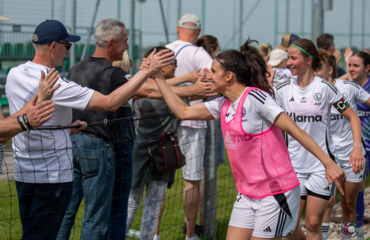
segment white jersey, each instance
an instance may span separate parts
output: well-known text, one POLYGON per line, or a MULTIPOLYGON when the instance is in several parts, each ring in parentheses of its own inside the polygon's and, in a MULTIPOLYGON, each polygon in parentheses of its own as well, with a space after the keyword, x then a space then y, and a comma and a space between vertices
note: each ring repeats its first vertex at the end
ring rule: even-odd
MULTIPOLYGON (((275 119, 280 113, 284 111, 273 99, 269 94, 263 91, 259 90, 252 90, 248 95, 244 103, 242 111, 242 121, 243 129, 246 133, 253 134, 257 134, 265 131, 269 129, 273 124, 275 119)), ((208 109, 215 119, 220 119, 221 115, 221 109, 223 104, 227 98, 225 97, 221 97, 209 102, 204 103, 208 109)), ((229 108, 225 117, 226 118, 226 122, 230 122, 234 117, 242 94, 235 102, 231 104, 229 108)))
MULTIPOLYGON (((350 122, 340 114, 338 112, 333 106, 331 109, 331 118, 330 133, 334 142, 338 155, 339 160, 348 160, 353 148, 353 137, 350 122)), ((357 106, 356 102, 363 103, 367 101, 370 97, 370 94, 362 88, 357 84, 346 80, 336 79, 336 83, 335 85, 339 91, 343 94, 344 97, 357 114, 358 114, 357 106)), ((364 155, 366 153, 364 147, 362 150, 364 155)))
POLYGON ((276 70, 273 83, 274 83, 274 85, 281 83, 296 77, 292 75, 290 69, 286 68, 281 69, 277 68, 273 68, 273 70, 276 70))
MULTIPOLYGON (((335 147, 329 135, 330 117, 330 111, 331 105, 335 105, 337 109, 343 111, 350 106, 342 97, 334 85, 325 80, 315 76, 313 82, 308 86, 304 88, 299 87, 296 80, 290 80, 279 85, 275 89, 277 102, 300 128, 307 132, 326 153, 334 160, 336 159, 335 147)), ((294 168, 297 173, 310 173, 325 169, 321 162, 310 152, 300 145, 300 143, 288 135, 286 139, 289 152, 292 162, 294 168)))
MULTIPOLYGON (((178 66, 175 72, 175 77, 183 75, 198 69, 201 69, 201 73, 205 67, 211 69, 213 59, 209 55, 204 49, 203 47, 198 47, 188 42, 177 40, 175 41, 165 46, 175 52, 178 66)), ((185 126, 195 128, 207 128, 207 124, 206 121, 202 121, 198 120, 197 121, 191 120, 184 120, 186 121, 181 121, 180 126, 185 126)), ((190 105, 193 105, 204 101, 201 98, 200 100, 190 101, 190 105)), ((189 82, 185 85, 189 86, 194 84, 189 82)))
MULTIPOLYGON (((31 130, 30 133, 24 132, 17 135, 13 138, 13 142, 15 177, 15 181, 30 183, 56 183, 69 182, 73 181, 73 177, 72 146, 69 134, 70 130, 66 129, 64 130, 31 130)), ((45 74, 51 70, 44 66, 29 61, 11 69, 8 75, 6 85, 6 94, 9 101, 9 106, 10 114, 14 114, 24 106, 38 91, 40 77, 43 70, 45 74)), ((68 80, 64 76, 60 75, 59 79, 56 84, 62 84, 55 92, 51 100, 55 104, 55 111, 52 118, 43 124, 42 127, 59 126, 67 126, 71 124, 72 118, 72 107, 80 110, 84 110, 88 103, 94 91, 86 87, 81 86, 68 80)))

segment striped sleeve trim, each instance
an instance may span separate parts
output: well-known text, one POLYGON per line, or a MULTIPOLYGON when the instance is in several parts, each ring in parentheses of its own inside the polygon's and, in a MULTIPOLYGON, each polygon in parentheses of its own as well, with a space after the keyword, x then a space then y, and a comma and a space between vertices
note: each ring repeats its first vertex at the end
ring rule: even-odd
POLYGON ((259 94, 255 92, 252 91, 248 94, 252 96, 257 100, 263 104, 265 104, 266 98, 266 96, 262 95, 262 96, 259 94), (262 97, 263 96, 265 97, 262 97))
POLYGON ((322 80, 321 82, 327 84, 337 95, 338 93, 338 89, 331 83, 325 80, 322 80))
POLYGON ((357 88, 358 89, 362 88, 357 84, 349 81, 344 81, 343 84, 346 84, 351 85, 357 88))
POLYGON ((278 90, 282 88, 291 84, 291 83, 290 79, 289 81, 284 82, 276 86, 275 89, 278 90))

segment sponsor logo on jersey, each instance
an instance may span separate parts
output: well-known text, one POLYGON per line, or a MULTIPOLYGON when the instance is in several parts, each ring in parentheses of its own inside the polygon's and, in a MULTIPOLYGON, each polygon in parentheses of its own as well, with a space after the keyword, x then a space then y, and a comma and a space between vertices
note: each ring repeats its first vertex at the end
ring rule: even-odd
POLYGON ((334 120, 340 120, 344 118, 343 115, 339 114, 331 114, 330 120, 331 118, 332 122, 334 120))
POLYGON ((290 102, 294 101, 294 97, 293 97, 289 100, 290 102))
POLYGON ((294 122, 321 122, 322 120, 322 115, 310 116, 306 116, 296 115, 295 113, 291 113, 287 112, 287 116, 288 114, 290 118, 291 117, 294 122))
POLYGON ((245 117, 246 115, 246 110, 243 106, 242 111, 242 117, 245 117))
POLYGON ((314 100, 319 101, 322 99, 322 95, 319 93, 315 93, 314 96, 314 100))
POLYGON ((262 231, 264 232, 272 232, 270 226, 269 226, 262 231))
POLYGON ((306 101, 306 97, 302 97, 301 101, 299 102, 304 103, 308 102, 306 101))
POLYGON ((226 148, 235 149, 233 150, 237 149, 236 144, 235 146, 234 142, 246 142, 250 140, 251 138, 250 136, 246 135, 242 135, 230 134, 228 130, 224 138, 225 146, 226 148))
POLYGON ((358 111, 358 116, 361 117, 370 116, 370 111, 358 111))
POLYGON ((230 113, 228 113, 230 112, 226 113, 226 117, 229 117, 230 113))
POLYGON ((326 190, 330 191, 330 187, 328 186, 323 189, 326 190))
POLYGON ((225 147, 229 149, 236 150, 237 148, 235 144, 234 144, 232 139, 229 133, 229 131, 227 131, 225 137, 224 135, 224 139, 225 147))

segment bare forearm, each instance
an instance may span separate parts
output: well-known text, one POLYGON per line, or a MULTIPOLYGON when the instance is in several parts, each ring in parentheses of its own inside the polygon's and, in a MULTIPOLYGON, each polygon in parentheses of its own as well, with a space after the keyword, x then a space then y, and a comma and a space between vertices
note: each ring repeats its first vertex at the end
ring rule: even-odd
POLYGON ((16 117, 11 116, 3 120, 2 118, 0 121, 0 143, 4 143, 4 144, 9 141, 12 137, 23 131, 18 122, 16 117))
POLYGON ((352 119, 349 120, 351 124, 351 128, 353 137, 353 147, 354 149, 357 148, 361 149, 362 147, 362 140, 361 142, 362 137, 361 122, 358 116, 357 115, 350 118, 352 119))
MULTIPOLYGON (((135 93, 134 97, 135 99, 144 98, 155 99, 164 100, 163 96, 161 92, 156 84, 145 84, 135 93)), ((169 86, 171 90, 181 98, 192 97, 190 96, 194 95, 193 86, 185 86, 181 87, 173 86, 169 86)), ((166 81, 166 82, 168 86, 168 81, 166 81)))
POLYGON ((166 81, 169 86, 177 86, 184 83, 188 81, 186 77, 184 76, 186 75, 182 75, 174 78, 168 79, 166 81))
POLYGON ((163 78, 155 78, 156 84, 157 82, 158 87, 162 94, 164 99, 171 110, 177 118, 183 119, 184 117, 184 110, 189 107, 189 106, 184 103, 176 94, 166 82, 163 78))

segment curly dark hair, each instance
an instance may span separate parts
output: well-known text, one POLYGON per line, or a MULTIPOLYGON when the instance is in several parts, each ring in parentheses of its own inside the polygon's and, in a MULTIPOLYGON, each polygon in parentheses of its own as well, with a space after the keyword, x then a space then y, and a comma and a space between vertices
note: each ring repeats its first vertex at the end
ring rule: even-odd
POLYGON ((217 58, 221 60, 228 67, 220 66, 226 71, 231 71, 235 73, 238 83, 243 84, 247 86, 255 87, 260 89, 268 93, 274 98, 274 92, 272 88, 268 83, 267 77, 271 76, 267 70, 267 66, 263 58, 259 53, 255 47, 251 46, 252 43, 259 43, 255 40, 249 39, 240 47, 240 52, 235 50, 229 50, 219 54, 217 58))

